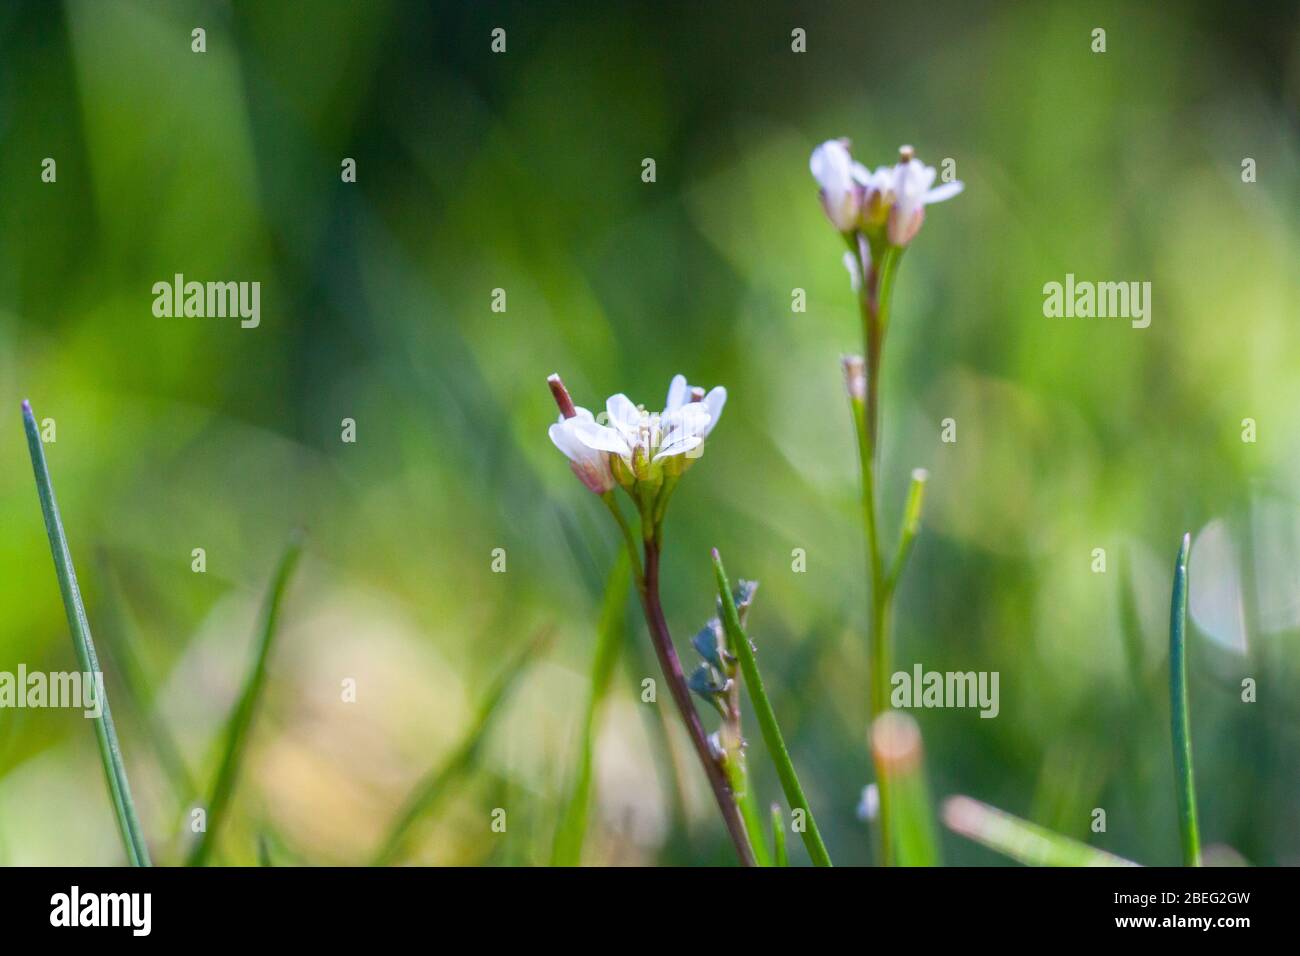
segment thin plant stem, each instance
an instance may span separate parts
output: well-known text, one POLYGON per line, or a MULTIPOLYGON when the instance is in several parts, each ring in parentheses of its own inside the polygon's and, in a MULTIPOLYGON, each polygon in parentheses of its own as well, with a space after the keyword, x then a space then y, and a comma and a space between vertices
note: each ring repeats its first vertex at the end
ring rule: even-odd
MULTIPOLYGON (((889 634, 890 612, 896 576, 886 572, 881 548, 877 502, 877 474, 879 455, 880 408, 879 403, 883 347, 895 277, 902 253, 901 249, 883 243, 876 249, 866 250, 871 263, 864 269, 860 292, 860 306, 866 355, 865 395, 862 401, 854 399, 853 406, 862 475, 862 506, 867 555, 867 579, 869 596, 870 718, 872 722, 888 708, 890 674, 892 669, 889 634)), ((877 781, 880 804, 880 859, 885 866, 893 863, 892 801, 887 780, 877 766, 877 781)), ((851 251, 861 260, 864 256, 863 240, 853 236, 849 243, 851 251)))
POLYGON ((39 499, 61 594, 79 665, 83 673, 95 680, 99 716, 92 718, 110 797, 128 859, 132 866, 151 866, 148 848, 131 792, 90 627, 76 577, 73 561, 59 512, 38 427, 30 403, 25 400, 22 404, 23 421, 39 499))
POLYGON ((295 531, 280 560, 264 605, 261 628, 252 663, 239 697, 227 723, 221 760, 206 807, 206 826, 188 857, 187 866, 204 866, 211 853, 237 784, 249 734, 265 683, 270 652, 278 631, 278 620, 285 591, 302 552, 303 534, 295 531))
POLYGON ((774 857, 774 865, 778 867, 788 867, 788 859, 783 814, 779 804, 773 803, 771 807, 771 822, 773 833, 774 857))
POLYGON ((654 530, 645 541, 644 609, 655 651, 672 696, 698 757, 703 765, 716 801, 739 859, 744 866, 756 866, 754 854, 729 781, 723 768, 713 753, 699 717, 692 702, 689 689, 666 622, 659 593, 660 548, 661 530, 654 530))
POLYGON ((1181 847, 1185 866, 1202 866, 1192 756, 1186 673, 1186 625, 1188 582, 1187 564, 1190 545, 1190 534, 1184 534, 1176 561, 1171 602, 1170 643, 1170 674, 1171 730, 1181 847))
POLYGON ((738 660, 744 680, 765 744, 774 764, 786 798, 792 809, 803 810, 806 825, 802 836, 813 863, 818 866, 832 866, 831 861, 794 767, 755 660, 753 649, 741 625, 731 588, 718 551, 713 549, 712 558, 722 611, 722 621, 726 632, 729 650, 738 660))

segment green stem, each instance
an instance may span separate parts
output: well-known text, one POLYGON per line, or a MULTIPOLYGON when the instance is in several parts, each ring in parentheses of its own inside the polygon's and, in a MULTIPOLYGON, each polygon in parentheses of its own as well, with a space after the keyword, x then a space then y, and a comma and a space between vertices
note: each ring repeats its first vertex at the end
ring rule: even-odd
MULTIPOLYGON (((880 243, 871 251, 871 264, 865 269, 860 291, 860 303, 866 359, 865 396, 860 400, 854 397, 853 406, 862 475, 862 506, 867 552, 870 610, 868 638, 871 664, 869 712, 872 722, 888 708, 890 675, 892 670, 889 635, 891 598, 896 579, 886 573, 881 549, 877 505, 877 487, 880 417, 879 402, 883 347, 896 275, 903 249, 880 243)), ((886 781, 877 767, 877 779, 880 803, 881 862, 890 866, 894 860, 891 795, 886 781)), ((852 253, 861 256, 856 234, 849 243, 852 253)))
POLYGON ((774 865, 778 867, 788 867, 788 861, 783 813, 779 804, 774 803, 771 808, 771 820, 773 833, 774 855, 774 865))
POLYGON ((745 827, 756 865, 760 867, 770 867, 772 863, 767 847, 762 821, 753 792, 743 752, 737 751, 728 753, 724 766, 731 789, 745 827))
POLYGON ((803 838, 812 861, 818 866, 832 866, 831 861, 800 783, 768 696, 748 638, 741 625, 729 582, 718 551, 714 548, 712 557, 729 649, 739 662, 751 702, 767 749, 773 760, 786 798, 792 809, 802 810, 806 819, 803 838))
POLYGON ((1201 866, 1201 858, 1191 745, 1190 724, 1186 678, 1186 624, 1188 580, 1187 569, 1190 535, 1185 533, 1176 561, 1171 602, 1170 645, 1170 674, 1171 724, 1176 792, 1184 866, 1201 866))
POLYGON ((278 629, 278 619, 283 597, 302 550, 302 534, 295 532, 281 558, 264 606, 261 629, 252 664, 235 707, 228 721, 222 757, 207 806, 206 826, 187 859, 188 866, 201 866, 206 864, 234 793, 248 737, 265 682, 270 652, 278 629))
POLYGON ((67 619, 80 669, 97 681, 96 692, 101 715, 92 718, 111 800, 129 862, 134 866, 151 866, 150 856, 132 796, 90 628, 77 581, 72 558, 58 508, 37 424, 30 404, 24 400, 22 405, 24 425, 39 498, 67 619))

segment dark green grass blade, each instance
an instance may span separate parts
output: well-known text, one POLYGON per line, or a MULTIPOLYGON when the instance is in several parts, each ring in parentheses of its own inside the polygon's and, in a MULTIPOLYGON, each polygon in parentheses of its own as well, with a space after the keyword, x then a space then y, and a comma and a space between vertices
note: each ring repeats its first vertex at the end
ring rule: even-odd
POLYGON ((723 624, 727 634, 728 644, 740 663, 746 689, 752 704, 767 749, 775 766, 787 800, 792 808, 803 811, 805 825, 802 836, 812 861, 818 866, 832 866, 831 861, 799 781, 760 675, 749 640, 741 625, 731 588, 718 551, 714 549, 712 556, 718 590, 723 612, 723 624))
POLYGON ((945 801, 942 814, 945 824, 955 832, 1026 865, 1071 867, 1086 866, 1138 866, 1133 862, 1064 836, 968 797, 956 796, 945 801))
POLYGON ((397 862, 404 853, 407 840, 414 825, 423 817, 434 812, 453 784, 474 765, 484 740, 511 689, 537 653, 549 642, 553 631, 544 628, 501 673, 481 700, 474 720, 465 736, 446 759, 427 773, 414 787, 372 861, 372 865, 381 866, 397 862))
POLYGON ((205 864, 211 852, 235 789, 249 733, 264 685, 270 652, 278 631, 278 621, 285 590, 302 553, 302 534, 295 532, 280 561, 263 610, 262 626, 253 661, 238 700, 227 723, 221 760, 207 805, 206 826, 189 855, 186 865, 197 866, 205 864))
POLYGON ((556 832, 552 851, 551 866, 578 866, 581 862, 582 849, 586 834, 593 775, 593 754, 598 716, 609 688, 626 635, 625 618, 630 586, 630 569, 628 555, 620 549, 607 583, 600 618, 597 643, 593 663, 588 701, 583 724, 579 758, 573 783, 556 832))
POLYGON ((1176 562, 1171 601, 1170 642, 1170 678, 1171 724, 1176 791, 1183 861, 1185 866, 1201 866, 1201 858, 1191 746, 1186 673, 1186 628, 1188 579, 1187 566, 1191 534, 1184 534, 1176 562))
MULTIPOLYGON (((59 513, 37 424, 30 404, 24 401, 22 406, 24 425, 37 488, 66 614, 80 668, 85 674, 102 674, 76 577, 71 555, 59 513)), ((106 692, 101 692, 101 716, 92 719, 114 810, 130 864, 138 866, 150 866, 150 857, 132 797, 106 692)))

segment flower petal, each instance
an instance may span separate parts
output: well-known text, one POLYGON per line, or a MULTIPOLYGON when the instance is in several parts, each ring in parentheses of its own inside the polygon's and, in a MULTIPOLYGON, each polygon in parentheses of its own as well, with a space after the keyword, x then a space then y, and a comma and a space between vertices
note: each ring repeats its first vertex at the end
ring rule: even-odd
POLYGON ((574 426, 575 435, 580 443, 587 448, 603 452, 617 454, 626 459, 631 459, 631 449, 624 437, 618 430, 592 422, 584 423, 574 426))
POLYGON ((703 444, 703 438, 697 435, 680 438, 664 447, 654 456, 653 461, 658 461, 664 458, 683 454, 692 450, 703 444))
POLYGON ((962 192, 964 185, 961 181, 951 181, 953 182, 944 183, 930 190, 923 198, 924 204, 930 204, 944 201, 953 197, 962 192))
POLYGON ((665 407, 665 412, 674 411, 685 404, 688 394, 688 384, 684 375, 676 374, 672 380, 668 392, 665 407))
POLYGON ((726 404, 727 396, 727 389, 722 386, 717 386, 710 391, 703 400, 703 404, 709 413, 710 418, 702 433, 704 437, 708 436, 716 425, 726 404))

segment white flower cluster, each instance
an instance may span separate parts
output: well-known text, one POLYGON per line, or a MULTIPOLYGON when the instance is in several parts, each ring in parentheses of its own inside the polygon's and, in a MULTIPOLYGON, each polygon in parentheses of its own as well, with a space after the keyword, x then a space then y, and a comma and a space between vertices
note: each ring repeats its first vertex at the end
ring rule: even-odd
POLYGON ((562 411, 559 420, 550 427, 549 434, 556 447, 569 458, 573 471, 592 492, 605 495, 618 483, 630 489, 636 482, 656 482, 666 471, 680 475, 690 460, 700 456, 703 444, 721 415, 727 397, 726 388, 719 386, 708 392, 689 385, 683 374, 672 378, 663 412, 650 412, 621 393, 609 398, 599 421, 588 409, 574 405, 557 374, 547 379, 562 411))
POLYGON ((893 246, 905 246, 913 239, 923 223, 926 206, 951 198, 962 191, 964 185, 958 180, 935 186, 936 170, 918 160, 910 146, 901 147, 899 162, 893 166, 880 166, 873 173, 852 157, 848 139, 826 141, 814 150, 810 160, 810 169, 820 188, 820 198, 829 220, 841 233, 850 234, 860 231, 869 236, 882 235, 893 246))

